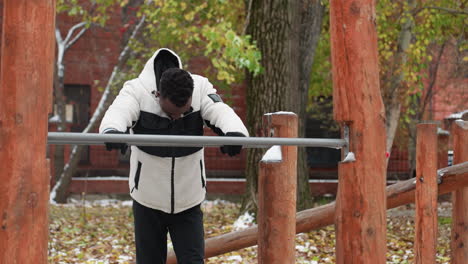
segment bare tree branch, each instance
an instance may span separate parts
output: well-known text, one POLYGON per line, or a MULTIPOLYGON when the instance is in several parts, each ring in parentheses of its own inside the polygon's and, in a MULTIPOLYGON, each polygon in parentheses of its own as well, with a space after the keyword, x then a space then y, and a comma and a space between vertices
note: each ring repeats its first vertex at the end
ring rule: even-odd
POLYGON ((434 88, 437 80, 439 67, 440 65, 441 59, 444 52, 447 41, 445 41, 441 46, 438 53, 436 60, 432 63, 434 63, 434 67, 430 70, 430 75, 431 79, 427 88, 427 91, 423 99, 422 105, 420 110, 418 114, 418 119, 420 120, 422 119, 427 107, 435 94, 434 88))
MULTIPOLYGON (((102 96, 100 101, 95 109, 100 109, 104 107, 108 100, 107 99, 111 89, 110 89, 113 83, 115 77, 117 73, 125 62, 125 58, 129 55, 130 47, 129 43, 136 38, 136 36, 145 22, 146 16, 142 16, 139 22, 136 26, 131 35, 125 47, 120 54, 118 60, 117 64, 115 65, 102 96)), ((95 111, 89 122, 87 127, 84 129, 82 133, 88 133, 92 128, 94 124, 98 119, 102 117, 100 111, 95 111)))
POLYGON ((466 10, 460 10, 449 8, 434 6, 425 6, 427 7, 422 7, 418 9, 416 9, 414 13, 416 14, 420 12, 425 9, 431 9, 443 11, 448 13, 453 14, 468 15, 468 11, 466 10))
POLYGON ((61 44, 63 41, 60 31, 58 27, 57 26, 55 32, 56 40, 57 44, 61 44))
POLYGON ((80 27, 84 27, 86 24, 86 22, 81 22, 77 24, 76 24, 70 28, 64 41, 66 43, 68 43, 73 34, 75 30, 79 29, 80 27))
POLYGON ((72 40, 67 43, 66 44, 65 49, 67 49, 75 43, 88 29, 87 27, 83 27, 80 32, 76 35, 75 36, 72 40))
MULTIPOLYGON (((105 107, 112 99, 110 93, 113 82, 121 68, 125 63, 130 51, 129 43, 134 39, 135 39, 145 22, 146 16, 142 16, 139 22, 135 27, 124 48, 121 52, 117 63, 114 67, 102 96, 87 126, 82 133, 87 133, 94 129, 98 122, 105 112, 105 107)), ((60 200, 65 197, 64 193, 68 190, 63 186, 68 186, 71 181, 72 173, 78 164, 80 155, 84 146, 74 145, 69 156, 68 163, 65 165, 58 182, 56 183, 51 192, 50 199, 51 202, 65 202, 60 200)))

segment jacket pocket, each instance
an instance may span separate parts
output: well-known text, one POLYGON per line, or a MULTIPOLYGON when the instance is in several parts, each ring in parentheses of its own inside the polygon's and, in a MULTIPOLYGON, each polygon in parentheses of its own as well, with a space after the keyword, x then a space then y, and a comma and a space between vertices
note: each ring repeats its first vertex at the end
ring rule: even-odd
POLYGON ((137 189, 138 191, 138 188, 140 177, 142 164, 139 160, 138 162, 138 166, 135 174, 134 181, 134 188, 133 186, 132 191, 133 193, 133 189, 137 189))
POLYGON ((203 175, 203 163, 201 159, 200 161, 200 171, 202 186, 202 188, 205 188, 206 187, 206 183, 203 175))

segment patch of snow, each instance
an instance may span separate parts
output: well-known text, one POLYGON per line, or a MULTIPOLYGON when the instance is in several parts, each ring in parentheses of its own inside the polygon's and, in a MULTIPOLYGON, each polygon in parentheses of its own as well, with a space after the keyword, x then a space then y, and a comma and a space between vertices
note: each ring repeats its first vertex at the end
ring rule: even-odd
POLYGON ((282 157, 281 146, 275 145, 268 149, 268 150, 263 157, 261 161, 266 162, 278 162, 282 161, 282 157))
POLYGON ((57 115, 52 116, 50 119, 49 117, 49 122, 52 123, 57 123, 61 122, 60 117, 57 115))
POLYGON ((238 231, 244 229, 245 229, 251 226, 254 220, 254 217, 247 212, 246 212, 238 218, 234 223, 233 225, 233 229, 234 231, 238 231))
POLYGON ((468 121, 465 121, 461 119, 459 119, 455 121, 456 124, 465 130, 468 130, 468 121))
POLYGON ((119 255, 119 259, 118 260, 120 264, 120 261, 128 261, 132 259, 132 258, 131 256, 119 255))
POLYGON ((241 262, 243 260, 241 256, 239 255, 232 255, 231 257, 230 255, 227 259, 227 260, 232 261, 239 261, 241 262))
POLYGON ((300 245, 296 245, 295 247, 297 251, 304 253, 309 251, 308 247, 307 247, 309 242, 305 242, 307 243, 304 246, 300 245))
POLYGON ((133 206, 133 200, 128 200, 126 201, 122 201, 121 204, 122 207, 129 207, 133 206))
POLYGON ((267 115, 274 115, 272 114, 279 115, 297 115, 293 112, 283 111, 277 111, 279 112, 269 113, 264 114, 267 115))
POLYGON ((110 176, 108 177, 98 176, 96 177, 73 177, 72 180, 82 181, 87 180, 91 181, 102 180, 107 180, 124 181, 128 181, 129 178, 128 177, 118 176, 110 176))
POLYGON ((71 198, 67 200, 67 204, 57 204, 58 206, 69 207, 77 206, 81 206, 84 204, 85 207, 94 207, 98 206, 105 207, 112 207, 116 208, 123 207, 127 207, 132 206, 133 201, 131 200, 124 200, 124 201, 116 199, 107 199, 93 200, 93 201, 77 199, 76 199, 71 198))
POLYGON ((348 153, 342 162, 345 163, 349 162, 353 162, 357 160, 356 159, 355 156, 353 152, 348 152, 348 153))
POLYGON ((439 127, 437 129, 437 134, 440 135, 450 135, 449 131, 443 129, 439 127))
POLYGON ((448 116, 447 119, 458 119, 462 118, 463 115, 467 113, 468 113, 468 109, 466 110, 464 110, 460 112, 454 113, 448 116))

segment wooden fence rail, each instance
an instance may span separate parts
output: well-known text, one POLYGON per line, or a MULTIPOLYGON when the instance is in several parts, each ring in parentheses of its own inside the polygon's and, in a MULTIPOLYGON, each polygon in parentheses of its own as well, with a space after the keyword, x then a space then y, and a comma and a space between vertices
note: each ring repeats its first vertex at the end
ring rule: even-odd
MULTIPOLYGON (((205 245, 205 257, 207 258, 248 247, 257 245, 257 238, 258 228, 255 226, 239 231, 233 232, 207 239, 205 245)), ((328 204, 314 208, 302 211, 296 214, 296 233, 306 232, 327 226, 334 223, 335 211, 335 201, 328 204)), ((467 162, 438 170, 438 195, 446 194, 468 185, 468 162, 467 162)), ((415 190, 416 182, 414 178, 391 185, 386 188, 387 205, 387 209, 393 208, 415 202, 415 190)), ((170 257, 175 261, 175 257, 171 251, 170 257)))

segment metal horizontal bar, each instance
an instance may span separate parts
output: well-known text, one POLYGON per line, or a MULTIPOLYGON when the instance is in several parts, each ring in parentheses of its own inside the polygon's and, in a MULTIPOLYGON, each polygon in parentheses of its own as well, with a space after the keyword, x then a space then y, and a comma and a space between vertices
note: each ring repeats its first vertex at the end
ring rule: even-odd
POLYGON ((276 145, 286 145, 308 147, 323 147, 339 149, 346 145, 346 141, 342 139, 303 138, 289 138, 267 137, 247 137, 203 136, 184 136, 162 135, 149 135, 117 134, 78 133, 48 132, 48 144, 61 144, 84 145, 104 145, 105 142, 126 143, 130 145, 147 146, 162 146, 185 147, 199 147, 203 146, 208 147, 217 147, 225 145, 242 145, 246 148, 267 148, 276 145))

